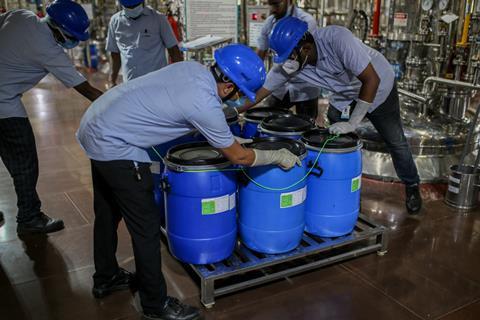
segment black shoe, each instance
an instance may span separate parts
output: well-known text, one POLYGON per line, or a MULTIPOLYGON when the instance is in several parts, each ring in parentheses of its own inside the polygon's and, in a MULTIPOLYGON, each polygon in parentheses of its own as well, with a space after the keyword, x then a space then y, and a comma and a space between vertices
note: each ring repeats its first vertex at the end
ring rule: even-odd
POLYGON ((2 225, 4 221, 4 216, 3 212, 0 211, 0 225, 2 225))
POLYGON ((196 320, 201 318, 201 315, 199 309, 182 303, 177 299, 172 297, 167 297, 162 311, 158 313, 144 313, 142 319, 145 320, 196 320))
POLYGON ((120 267, 116 275, 113 276, 109 282, 93 287, 92 293, 95 298, 100 299, 105 297, 116 291, 126 290, 133 286, 135 275, 120 267))
POLYGON ((64 224, 62 220, 58 219, 51 218, 41 212, 40 215, 32 219, 31 221, 18 223, 17 228, 17 234, 22 235, 38 233, 49 233, 58 231, 64 229, 64 224))
POLYGON ((414 215, 412 214, 417 214, 420 210, 422 206, 422 199, 420 193, 418 184, 414 184, 416 185, 406 186, 406 205, 408 213, 414 215))

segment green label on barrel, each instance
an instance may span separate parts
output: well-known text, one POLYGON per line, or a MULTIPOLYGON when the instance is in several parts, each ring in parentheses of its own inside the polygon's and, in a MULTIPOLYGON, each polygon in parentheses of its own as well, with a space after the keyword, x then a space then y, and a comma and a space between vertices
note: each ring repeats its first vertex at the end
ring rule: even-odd
POLYGON ((306 186, 303 188, 292 192, 284 193, 280 194, 280 207, 281 209, 286 208, 288 208, 296 206, 302 204, 305 200, 306 198, 307 188, 306 186))
POLYGON ((215 201, 202 201, 202 215, 206 215, 215 214, 215 201))
POLYGON ((352 179, 351 186, 351 192, 355 192, 359 190, 360 190, 361 186, 361 175, 357 177, 352 179))
POLYGON ((215 198, 201 199, 201 205, 202 215, 211 215, 220 213, 227 212, 234 209, 236 205, 235 197, 235 193, 229 195, 228 194, 220 197, 215 198))
POLYGON ((291 207, 293 204, 293 195, 291 194, 286 194, 281 196, 281 208, 291 207))

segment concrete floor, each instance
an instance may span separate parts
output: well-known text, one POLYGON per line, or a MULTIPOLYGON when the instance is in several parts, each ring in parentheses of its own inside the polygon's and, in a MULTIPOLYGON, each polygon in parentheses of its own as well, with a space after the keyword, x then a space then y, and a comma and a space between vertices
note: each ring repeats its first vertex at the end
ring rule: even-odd
MULTIPOLYGON (((442 203, 445 186, 424 186, 422 192, 426 200, 422 214, 417 217, 407 216, 403 202, 403 188, 397 184, 387 184, 363 180, 362 205, 365 214, 391 229, 389 253, 382 257, 373 254, 218 299, 214 308, 205 312, 205 319, 329 319, 431 319, 454 320, 480 319, 480 210, 463 216, 442 203)), ((38 189, 45 213, 65 220, 66 229, 46 237, 38 236, 20 240, 15 233, 16 198, 11 180, 4 167, 0 164, 0 208, 6 215, 6 221, 0 229, 0 320, 33 319, 90 319, 140 319, 130 292, 120 292, 100 301, 93 299, 90 293, 93 273, 92 244, 93 209, 89 162, 76 142, 74 134, 88 102, 74 91, 66 89, 49 76, 23 98, 36 134, 40 165, 38 189)), ((199 306, 199 288, 182 267, 163 249, 163 267, 170 294, 199 306)), ((133 271, 133 256, 129 237, 123 224, 119 231, 118 259, 123 267, 133 271)), ((97 74, 91 79, 100 88, 105 89, 105 78, 97 74)))

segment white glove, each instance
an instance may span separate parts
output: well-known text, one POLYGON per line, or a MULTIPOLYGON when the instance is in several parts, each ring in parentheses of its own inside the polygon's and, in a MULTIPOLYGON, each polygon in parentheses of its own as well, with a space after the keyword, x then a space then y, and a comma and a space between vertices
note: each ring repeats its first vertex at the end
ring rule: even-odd
POLYGON ((298 167, 302 165, 300 159, 295 155, 286 149, 282 149, 278 150, 265 150, 253 149, 255 156, 255 162, 250 166, 255 167, 255 166, 272 165, 279 165, 282 169, 287 170, 293 168, 297 163, 298 167))
POLYGON ((344 134, 354 132, 360 124, 363 119, 367 113, 372 104, 361 100, 357 100, 357 102, 350 118, 348 122, 339 122, 335 123, 328 128, 331 134, 344 134))
POLYGON ((240 144, 244 144, 251 143, 254 141, 251 139, 247 139, 236 136, 234 136, 234 139, 240 144))

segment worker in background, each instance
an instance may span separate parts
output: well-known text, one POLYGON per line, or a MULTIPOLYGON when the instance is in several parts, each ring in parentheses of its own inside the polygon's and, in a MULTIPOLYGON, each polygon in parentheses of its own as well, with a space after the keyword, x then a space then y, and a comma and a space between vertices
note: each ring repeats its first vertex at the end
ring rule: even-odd
POLYGON ((236 142, 225 119, 222 109, 222 102, 234 96, 238 90, 254 101, 256 92, 262 85, 266 76, 263 63, 251 49, 243 45, 233 44, 216 50, 214 56, 216 64, 208 68, 196 62, 184 62, 173 64, 113 88, 92 104, 82 119, 77 135, 79 142, 91 160, 94 195, 95 220, 94 225, 94 255, 95 269, 93 294, 97 297, 102 297, 115 290, 123 288, 130 281, 128 272, 119 268, 115 255, 117 244, 117 227, 120 220, 124 219, 132 239, 136 266, 136 272, 143 311, 146 319, 196 319, 199 314, 198 310, 167 296, 165 282, 161 270, 160 241, 160 219, 154 200, 153 183, 147 149, 176 139, 196 128, 213 147, 217 148, 234 164, 253 166, 275 164, 287 169, 301 163, 297 157, 285 149, 275 151, 246 149, 236 142))
POLYGON ((111 53, 112 65, 110 80, 112 86, 116 85, 120 67, 122 67, 122 74, 124 82, 128 81, 153 71, 158 70, 167 65, 166 49, 173 62, 183 61, 183 56, 178 47, 178 43, 166 16, 145 5, 144 0, 120 0, 123 10, 113 15, 110 21, 106 43, 106 50, 111 53))
MULTIPOLYGON (((305 115, 315 120, 318 114, 318 98, 321 92, 320 88, 293 76, 289 81, 274 91, 267 101, 267 105, 271 107, 284 108, 289 109, 295 105, 297 114, 305 115)), ((314 18, 308 13, 295 6, 292 0, 268 0, 271 15, 267 18, 257 41, 258 45, 257 53, 263 61, 267 57, 269 48, 269 36, 273 28, 278 21, 286 17, 293 16, 307 23, 309 32, 313 34, 317 28, 317 24, 314 18)))
MULTIPOLYGON (((399 107, 399 100, 392 67, 380 53, 364 44, 347 29, 339 26, 330 26, 316 30, 313 34, 308 31, 308 24, 291 16, 278 22, 269 38, 270 47, 275 53, 274 62, 279 64, 270 71, 263 87, 257 94, 257 103, 283 85, 293 76, 332 92, 328 114, 331 125, 328 130, 334 134, 343 134, 354 132, 365 116, 369 119, 384 140, 390 152, 397 175, 406 186, 406 206, 409 213, 414 214, 420 212, 422 201, 419 190, 419 176, 407 141, 403 131, 399 107)), ((248 104, 238 110, 242 113, 252 105, 248 104)))
POLYGON ((32 12, 25 10, 13 10, 0 15, 0 156, 13 180, 16 193, 18 210, 17 219, 17 230, 18 234, 55 232, 64 228, 63 221, 51 218, 41 211, 41 203, 36 188, 39 172, 35 138, 24 106, 21 100, 23 94, 34 86, 50 72, 67 87, 72 87, 92 102, 103 93, 92 87, 76 69, 64 50, 72 48, 89 38, 89 20, 83 8, 77 3, 67 0, 56 0, 46 8, 47 16, 41 20, 32 12))

